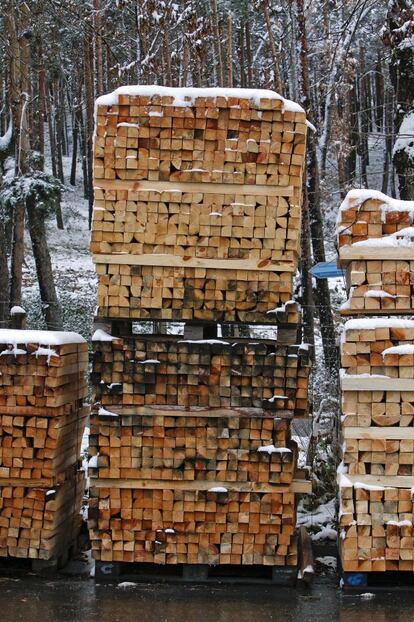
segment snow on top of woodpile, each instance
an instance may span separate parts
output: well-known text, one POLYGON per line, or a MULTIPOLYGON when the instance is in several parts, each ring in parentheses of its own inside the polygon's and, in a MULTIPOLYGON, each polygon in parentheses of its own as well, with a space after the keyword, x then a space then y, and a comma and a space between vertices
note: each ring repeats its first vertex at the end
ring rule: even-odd
POLYGON ((381 246, 382 247, 409 247, 413 246, 414 231, 414 227, 407 227, 391 234, 377 238, 372 238, 365 240, 355 242, 350 246, 361 248, 368 247, 373 248, 381 246))
POLYGON ((405 355, 413 355, 414 353, 414 345, 412 344, 401 344, 403 345, 393 346, 388 348, 382 351, 382 355, 383 357, 389 354, 394 354, 402 356, 405 355))
POLYGON ((363 330, 381 328, 401 328, 414 329, 414 320, 410 320, 397 318, 390 318, 387 317, 383 318, 365 318, 348 320, 344 325, 344 332, 351 330, 363 330))
POLYGON ((178 88, 155 85, 129 85, 120 87, 108 94, 98 97, 96 101, 96 106, 110 106, 118 104, 118 97, 121 95, 140 96, 153 97, 151 96, 172 97, 174 100, 172 105, 181 107, 192 106, 197 98, 212 98, 217 97, 243 99, 248 99, 252 101, 256 107, 260 107, 260 99, 276 99, 282 102, 284 110, 295 112, 304 112, 304 109, 297 103, 284 98, 276 92, 270 90, 262 89, 222 88, 217 87, 211 88, 196 88, 192 87, 178 88))
POLYGON ((111 335, 102 329, 97 329, 92 336, 91 340, 94 342, 97 341, 113 341, 117 339, 117 338, 111 335))
POLYGON ((384 217, 386 212, 395 211, 405 211, 410 212, 414 217, 414 201, 406 201, 392 198, 379 191, 371 189, 352 189, 347 194, 339 208, 337 219, 338 232, 340 232, 340 228, 342 213, 344 211, 355 208, 360 208, 365 201, 372 200, 377 200, 381 202, 381 204, 379 208, 384 217))
POLYGON ((85 339, 80 335, 74 332, 58 331, 30 330, 6 329, 0 329, 0 344, 12 345, 33 344, 33 343, 45 346, 57 346, 66 344, 81 343, 86 343, 85 339))

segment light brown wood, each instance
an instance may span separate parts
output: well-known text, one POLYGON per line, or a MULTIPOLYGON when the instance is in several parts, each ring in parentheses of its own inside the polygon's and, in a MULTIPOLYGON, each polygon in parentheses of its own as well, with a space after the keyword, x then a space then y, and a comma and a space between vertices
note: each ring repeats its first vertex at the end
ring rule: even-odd
MULTIPOLYGON (((175 192, 173 191, 195 193, 200 192, 200 183, 180 182, 146 181, 147 180, 133 181, 94 179, 94 188, 98 189, 115 190, 129 190, 134 192, 143 191, 152 191, 160 193, 165 192, 175 192)), ((217 194, 234 193, 239 195, 254 196, 282 196, 289 197, 293 195, 294 191, 293 186, 283 186, 252 184, 242 184, 230 183, 232 184, 208 183, 203 182, 202 186, 203 192, 210 194, 217 194)))
POLYGON ((155 266, 203 268, 233 270, 254 270, 284 272, 292 272, 296 271, 296 267, 293 262, 280 262, 269 259, 264 259, 256 261, 251 260, 211 259, 207 259, 192 257, 184 257, 176 255, 160 254, 137 255, 112 253, 111 255, 93 255, 92 259, 95 264, 107 264, 155 266))

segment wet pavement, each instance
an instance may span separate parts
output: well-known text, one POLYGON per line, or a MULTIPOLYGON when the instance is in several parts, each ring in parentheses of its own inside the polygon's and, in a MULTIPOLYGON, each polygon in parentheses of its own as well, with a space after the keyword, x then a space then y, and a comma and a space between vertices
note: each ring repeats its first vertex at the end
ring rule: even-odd
POLYGON ((338 588, 335 576, 318 577, 310 589, 302 587, 297 589, 255 585, 249 586, 217 585, 155 584, 142 583, 120 586, 115 583, 99 583, 90 578, 59 578, 52 580, 29 575, 22 577, 0 577, 0 622, 7 622, 178 622, 265 622, 272 621, 329 622, 338 620, 342 622, 414 622, 414 591, 384 592, 370 597, 344 595, 338 588))

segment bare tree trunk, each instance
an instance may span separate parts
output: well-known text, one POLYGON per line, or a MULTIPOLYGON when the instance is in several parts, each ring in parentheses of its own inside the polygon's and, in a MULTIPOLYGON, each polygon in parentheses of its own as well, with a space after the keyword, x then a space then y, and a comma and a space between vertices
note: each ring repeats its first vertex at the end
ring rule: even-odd
POLYGON ((245 64, 245 53, 244 30, 244 24, 241 22, 238 39, 239 43, 239 53, 240 75, 240 86, 245 89, 246 85, 245 64))
POLYGON ((364 187, 368 188, 367 168, 369 163, 368 141, 370 108, 367 91, 367 82, 365 62, 365 48, 360 44, 359 54, 360 76, 359 86, 360 98, 359 96, 360 120, 359 124, 360 130, 359 150, 361 169, 361 182, 364 187))
POLYGON ((0 326, 4 327, 9 315, 9 273, 6 248, 7 248, 5 228, 4 223, 0 217, 0 293, 0 326))
MULTIPOLYGON (((325 261, 324 239, 320 199, 319 174, 315 136, 311 133, 308 137, 306 185, 303 211, 305 220, 309 218, 310 230, 312 242, 313 258, 316 263, 325 261)), ((328 283, 325 279, 317 279, 316 286, 318 305, 318 310, 325 362, 333 374, 337 374, 337 350, 335 346, 335 334, 328 283)), ((300 61, 302 84, 302 100, 307 110, 310 102, 309 73, 308 64, 308 51, 303 0, 296 0, 297 8, 298 42, 300 49, 300 61)), ((305 286, 308 287, 309 274, 305 271, 305 286)), ((302 247, 302 254, 307 252, 305 240, 302 247)), ((303 236, 309 235, 309 231, 303 229, 303 236)))
POLYGON ((384 108, 385 104, 384 97, 384 78, 381 58, 378 51, 377 60, 375 70, 375 77, 374 82, 375 86, 374 109, 374 114, 377 131, 382 131, 383 127, 384 119, 384 108))
POLYGON ((50 147, 51 163, 52 167, 52 176, 57 177, 56 149, 55 133, 54 129, 52 105, 51 100, 50 94, 50 90, 48 88, 46 91, 46 99, 45 97, 47 115, 48 127, 50 147))
POLYGON ((228 23, 227 42, 228 64, 228 85, 230 88, 233 87, 233 28, 233 21, 232 23, 233 18, 231 12, 228 17, 228 23))
POLYGON ((50 256, 47 243, 47 239, 43 213, 37 206, 32 196, 26 202, 29 229, 37 273, 42 304, 42 308, 47 326, 49 330, 61 330, 63 327, 61 310, 56 293, 50 256))
POLYGON ((38 77, 39 83, 39 129, 38 133, 39 147, 39 151, 43 156, 45 147, 44 142, 44 126, 46 115, 45 92, 45 72, 42 41, 39 40, 38 52, 39 56, 39 73, 38 77))
POLYGON ((281 78, 280 69, 280 60, 278 52, 277 54, 275 39, 273 33, 270 17, 269 4, 268 0, 263 0, 262 5, 267 30, 268 38, 269 45, 271 52, 273 67, 273 87, 280 95, 284 96, 284 90, 281 78))
POLYGON ((102 28, 101 11, 101 4, 100 0, 93 0, 94 12, 94 35, 95 51, 96 87, 97 95, 101 95, 104 91, 103 80, 103 66, 102 43, 102 39, 101 32, 102 28))
POLYGON ((385 43, 391 48, 390 75, 396 98, 396 117, 397 139, 394 149, 393 159, 399 183, 399 190, 400 198, 404 200, 414 200, 414 158, 411 153, 412 149, 412 141, 408 140, 414 117, 413 107, 414 97, 414 48, 412 44, 414 13, 413 3, 409 0, 392 0, 388 3, 387 28, 383 36, 385 43))
POLYGON ((315 313, 312 284, 312 276, 310 272, 312 265, 310 242, 310 226, 309 211, 308 196, 306 184, 306 171, 304 177, 302 211, 301 236, 301 253, 300 262, 301 284, 302 295, 301 300, 303 320, 303 334, 304 342, 315 346, 315 336, 314 317, 315 313))
POLYGON ((217 0, 210 0, 210 4, 212 13, 212 22, 214 33, 214 42, 218 64, 218 70, 217 74, 220 88, 224 86, 224 77, 223 58, 219 24, 218 17, 217 4, 217 0))
POLYGON ((383 168, 382 191, 383 193, 387 194, 390 184, 390 177, 393 176, 392 167, 392 150, 394 138, 393 135, 393 112, 392 95, 387 87, 385 91, 384 108, 384 120, 383 124, 385 135, 384 155, 383 168))
MULTIPOLYGON (((27 110, 30 86, 29 70, 30 66, 30 39, 25 36, 29 22, 30 13, 27 4, 22 5, 20 22, 17 27, 14 15, 14 3, 11 10, 4 17, 10 45, 10 74, 12 113, 15 131, 16 163, 16 175, 24 175, 27 171, 27 158, 30 147, 27 114, 27 110), (18 40, 17 34, 18 30, 23 33, 18 40)), ((22 269, 24 258, 24 221, 25 207, 24 202, 20 200, 15 205, 13 216, 13 224, 10 281, 10 299, 11 305, 21 305, 22 289, 22 269)))
POLYGON ((60 82, 58 78, 53 85, 53 101, 54 115, 55 137, 57 171, 57 175, 60 181, 64 184, 64 177, 62 153, 63 143, 63 133, 64 135, 62 113, 60 103, 60 82))
POLYGON ((78 103, 76 99, 73 106, 72 121, 72 157, 71 162, 70 183, 72 186, 76 186, 76 174, 77 160, 78 142, 78 138, 79 130, 77 118, 77 111, 78 103))
POLYGON ((92 140, 94 125, 93 117, 94 97, 92 73, 91 43, 90 36, 86 33, 84 41, 84 71, 86 102, 86 146, 87 180, 89 211, 89 227, 91 226, 93 206, 93 191, 92 168, 92 140))
POLYGON ((251 43, 249 23, 250 22, 246 21, 245 26, 246 48, 247 75, 247 88, 251 88, 253 84, 253 61, 251 49, 251 43))

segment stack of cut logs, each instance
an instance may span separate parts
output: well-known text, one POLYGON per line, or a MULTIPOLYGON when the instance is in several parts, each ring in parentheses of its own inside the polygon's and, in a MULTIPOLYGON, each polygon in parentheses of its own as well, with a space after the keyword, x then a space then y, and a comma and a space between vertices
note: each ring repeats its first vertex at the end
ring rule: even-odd
POLYGON ((95 204, 91 246, 99 277, 97 329, 93 338, 94 358, 92 376, 94 399, 91 426, 89 470, 92 484, 89 511, 89 527, 94 558, 102 561, 200 564, 297 565, 295 493, 309 491, 309 484, 297 469, 297 447, 290 434, 290 419, 308 414, 307 394, 310 359, 307 347, 298 344, 299 309, 291 299, 298 254, 301 184, 306 128, 303 109, 269 91, 209 89, 165 89, 161 87, 125 87, 97 101, 94 165, 95 204), (217 322, 267 324, 277 338, 249 339, 249 327, 226 328, 230 337, 221 338, 217 322), (184 334, 171 334, 171 319, 184 323, 184 334), (156 320, 152 334, 145 334, 145 320, 156 320))
MULTIPOLYGON (((344 571, 359 571, 414 570, 413 529, 414 515, 413 492, 414 478, 414 321, 380 316, 349 320, 345 325, 341 345, 342 375, 342 410, 343 462, 339 470, 340 515, 342 567, 344 571)), ((394 200, 377 192, 365 190, 350 192, 341 207, 338 221, 339 263, 347 268, 349 300, 341 310, 346 315, 363 315, 414 313, 410 290, 414 277, 411 267, 414 256, 411 225, 414 213, 414 203, 394 200)))
POLYGON ((87 394, 86 375, 88 352, 86 340, 74 333, 15 330, 2 329, 0 333, 0 556, 6 556, 47 560, 58 559, 72 544, 80 527, 80 508, 84 490, 82 473, 78 471, 81 442, 88 411, 82 402, 87 394))

